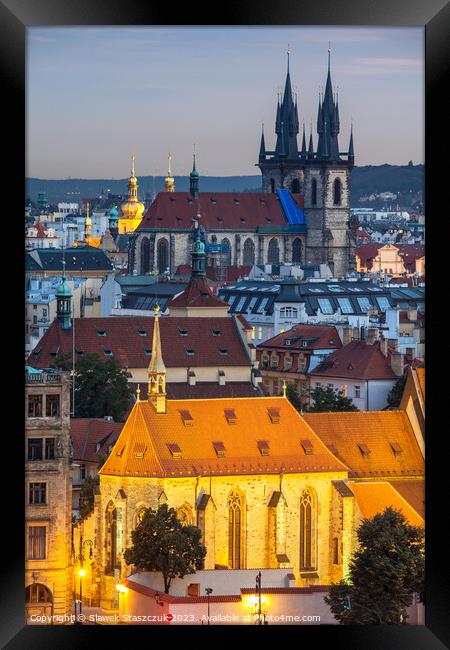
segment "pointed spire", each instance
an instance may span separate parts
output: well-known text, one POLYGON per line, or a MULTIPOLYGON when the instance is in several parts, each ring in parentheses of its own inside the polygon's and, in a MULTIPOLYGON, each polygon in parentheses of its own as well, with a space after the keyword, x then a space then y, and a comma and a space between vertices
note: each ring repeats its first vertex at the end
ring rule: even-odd
POLYGON ((136 391, 136 401, 139 402, 140 400, 140 384, 138 384, 136 391))
POLYGON ((259 158, 265 158, 266 155, 265 150, 264 128, 264 124, 262 124, 261 142, 260 145, 259 158))
POLYGON ((135 177, 135 166, 134 168, 135 156, 133 151, 131 158, 132 161, 131 174, 132 177, 135 177))
POLYGON ((172 157, 170 152, 169 151, 168 158, 168 175, 165 179, 164 181, 165 185, 165 191, 168 192, 174 192, 175 189, 174 180, 171 169, 171 161, 172 157))
POLYGON ((166 368, 162 356, 159 321, 159 313, 160 309, 157 303, 154 308, 154 321, 151 359, 148 368, 148 400, 154 407, 157 413, 166 413, 166 368))
POLYGON ((317 119, 317 133, 320 135, 323 131, 323 127, 322 108, 320 94, 320 90, 319 92, 318 110, 317 119))
POLYGON ((350 141, 349 144, 348 158, 354 160, 354 153, 353 134, 353 125, 351 125, 350 141))
POLYGON ((190 192, 193 197, 194 198, 198 199, 198 189, 199 175, 196 169, 196 162, 195 145, 194 143, 193 164, 193 168, 190 174, 190 192))
POLYGON ((313 137, 312 128, 312 124, 311 122, 311 127, 309 143, 308 152, 308 158, 311 159, 314 157, 313 137))
POLYGON ((305 125, 303 121, 303 129, 302 140, 301 153, 302 157, 306 157, 306 144, 305 125))

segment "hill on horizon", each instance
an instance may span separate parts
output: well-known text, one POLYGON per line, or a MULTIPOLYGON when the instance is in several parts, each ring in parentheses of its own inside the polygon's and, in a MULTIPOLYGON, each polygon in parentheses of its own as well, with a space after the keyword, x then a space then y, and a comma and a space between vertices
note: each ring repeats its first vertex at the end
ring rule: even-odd
MULTIPOLYGON (((351 177, 351 195, 350 200, 352 207, 357 207, 360 198, 375 193, 386 192, 401 193, 402 203, 409 204, 412 197, 424 196, 424 165, 408 165, 400 166, 384 164, 383 165, 354 167, 351 177)), ((78 202, 83 198, 94 198, 106 193, 108 189, 115 195, 126 195, 128 179, 82 179, 73 178, 53 180, 49 179, 26 178, 26 196, 37 202, 38 192, 46 192, 50 204, 61 202, 78 202)), ((216 176, 200 176, 199 190, 210 192, 226 192, 261 191, 261 175, 220 177, 216 176)), ((145 194, 152 195, 154 186, 156 193, 164 190, 164 176, 155 177, 154 182, 152 176, 138 176, 140 198, 145 199, 145 194)), ((175 191, 189 191, 189 176, 175 176, 175 191)))

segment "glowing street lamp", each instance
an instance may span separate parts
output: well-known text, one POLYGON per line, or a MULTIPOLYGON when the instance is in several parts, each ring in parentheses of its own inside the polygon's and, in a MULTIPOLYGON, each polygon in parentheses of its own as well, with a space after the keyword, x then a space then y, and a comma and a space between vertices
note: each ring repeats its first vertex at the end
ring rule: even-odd
POLYGON ((86 575, 86 571, 84 568, 80 568, 78 571, 79 579, 80 577, 80 606, 79 611, 81 617, 82 611, 82 578, 86 575))

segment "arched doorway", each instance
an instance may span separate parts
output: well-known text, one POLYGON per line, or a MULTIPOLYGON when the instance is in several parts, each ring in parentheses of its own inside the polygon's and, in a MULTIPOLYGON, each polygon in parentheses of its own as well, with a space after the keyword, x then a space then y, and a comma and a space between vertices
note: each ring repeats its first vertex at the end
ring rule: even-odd
POLYGON ((295 263, 301 263, 302 259, 302 240, 298 237, 294 239, 292 247, 292 262, 295 263))
POLYGON ((277 264, 278 264, 280 260, 279 255, 279 246, 278 241, 276 238, 272 238, 269 242, 268 249, 268 258, 267 256, 268 263, 277 264))
POLYGON ((117 564, 117 510, 114 504, 110 502, 107 507, 105 515, 105 574, 109 575, 113 575, 117 564))
POLYGON ((157 263, 158 271, 160 274, 164 273, 169 265, 169 249, 168 242, 164 237, 158 241, 157 248, 157 263))
POLYGON ((255 263, 255 246, 253 240, 250 238, 246 238, 243 249, 243 265, 249 265, 253 266, 255 263))
POLYGON ((144 274, 150 272, 150 242, 148 237, 143 237, 141 244, 141 273, 144 274))
POLYGON ((32 616, 51 616, 53 607, 53 598, 51 590, 43 584, 39 583, 34 583, 26 587, 25 599, 26 607, 26 615, 27 621, 32 616))
POLYGON ((291 185, 291 192, 294 193, 300 193, 300 181, 298 178, 294 178, 291 185))

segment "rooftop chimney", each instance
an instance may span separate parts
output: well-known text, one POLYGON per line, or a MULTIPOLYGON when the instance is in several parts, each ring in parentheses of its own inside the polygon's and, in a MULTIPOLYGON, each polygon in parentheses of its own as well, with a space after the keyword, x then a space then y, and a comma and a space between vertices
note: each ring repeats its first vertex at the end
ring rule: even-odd
POLYGON ((379 332, 378 328, 368 328, 367 332, 366 343, 372 345, 373 345, 374 342, 378 340, 379 336, 379 332))
POLYGON ((398 348, 398 339, 394 338, 387 338, 388 346, 390 349, 397 350, 398 348))
POLYGON ((353 332, 351 327, 343 327, 342 332, 342 342, 344 346, 351 342, 352 340, 352 334, 353 332))
POLYGON ((397 352, 392 352, 390 356, 391 366, 392 370, 397 377, 402 377, 404 373, 404 354, 397 352))
POLYGON ((388 350, 388 340, 384 338, 383 337, 380 341, 380 350, 385 358, 386 356, 387 358, 388 350))

